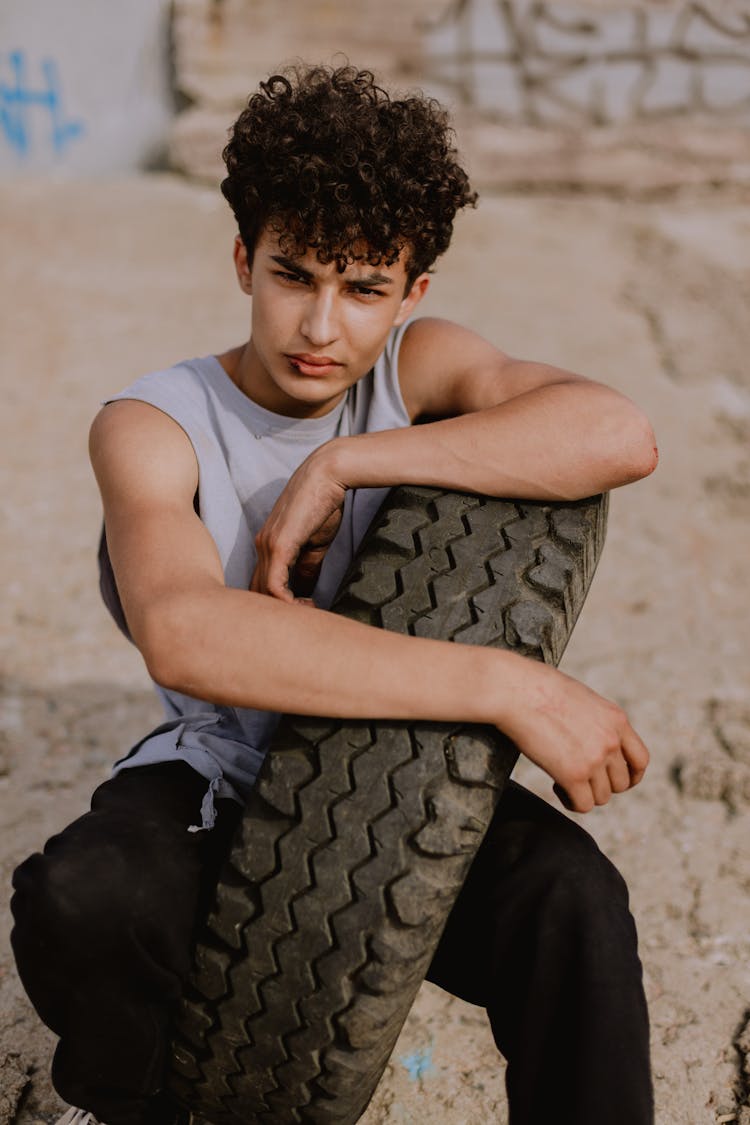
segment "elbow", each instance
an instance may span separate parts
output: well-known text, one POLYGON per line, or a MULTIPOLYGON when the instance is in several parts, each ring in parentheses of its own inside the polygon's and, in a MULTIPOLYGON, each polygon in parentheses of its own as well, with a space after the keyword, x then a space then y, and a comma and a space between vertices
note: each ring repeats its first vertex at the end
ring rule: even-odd
POLYGON ((164 649, 153 646, 141 646, 141 652, 149 675, 153 682, 166 690, 184 692, 182 669, 179 669, 173 656, 164 649))
POLYGON ((652 439, 648 448, 646 457, 644 458, 643 465, 642 477, 648 476, 656 470, 659 462, 659 455, 658 448, 655 437, 652 432, 652 439))
POLYGON ((187 642, 189 627, 179 603, 180 599, 165 598, 144 613, 135 639, 151 679, 164 689, 193 694, 188 689, 194 676, 190 658, 196 647, 187 642))
POLYGON ((629 469, 631 481, 642 479, 654 472, 657 467, 659 458, 658 448, 655 435, 652 427, 645 415, 641 415, 629 442, 629 469))
POLYGON ((659 457, 655 434, 649 421, 641 411, 634 409, 628 419, 620 422, 615 435, 610 433, 608 444, 612 479, 610 488, 632 483, 649 476, 657 467, 659 457))

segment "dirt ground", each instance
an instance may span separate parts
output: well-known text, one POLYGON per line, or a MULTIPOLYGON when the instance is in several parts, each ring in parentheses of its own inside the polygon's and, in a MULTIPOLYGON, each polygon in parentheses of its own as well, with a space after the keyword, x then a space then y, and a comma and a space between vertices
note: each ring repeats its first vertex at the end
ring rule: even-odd
MULTIPOLYGON (((626 391, 648 410, 660 440, 661 464, 654 477, 613 495, 605 555, 562 667, 625 706, 652 751, 652 766, 642 787, 583 819, 628 879, 639 930, 652 1022, 658 1125, 750 1122, 750 1072, 742 1069, 750 1043, 750 691, 749 687, 750 425, 750 217, 741 200, 719 194, 659 202, 634 202, 589 198, 488 198, 459 224, 454 246, 439 268, 427 310, 474 326, 509 352, 556 363, 598 377, 626 391)), ((219 194, 162 175, 96 183, 17 183, 0 185, 0 327, 3 344, 2 474, 0 800, 2 886, 18 862, 86 808, 88 796, 116 758, 159 717, 138 657, 117 634, 99 603, 94 565, 100 506, 86 457, 86 430, 99 400, 145 371, 241 341, 249 312, 234 284, 230 259, 232 223, 219 194)), ((366 1125, 506 1122, 503 1073, 482 1012, 425 986, 418 999, 365 1120, 366 1125)), ((54 1043, 25 1000, 9 953, 7 895, 3 892, 0 943, 0 1123, 52 1123, 63 1109, 47 1078, 54 1043)), ((550 797, 549 780, 525 766, 520 779, 550 797)))

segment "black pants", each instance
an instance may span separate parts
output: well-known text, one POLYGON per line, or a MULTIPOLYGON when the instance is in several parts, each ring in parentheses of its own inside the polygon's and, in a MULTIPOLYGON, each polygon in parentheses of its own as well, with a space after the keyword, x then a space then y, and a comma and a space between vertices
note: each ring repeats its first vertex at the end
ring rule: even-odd
MULTIPOLYGON (((196 821, 206 782, 181 762, 128 770, 96 789, 90 810, 19 867, 15 874, 13 945, 21 978, 42 1020, 61 1037, 53 1062, 53 1083, 65 1101, 91 1111, 110 1125, 161 1125, 155 1096, 162 1086, 169 1019, 190 968, 196 921, 206 908, 240 810, 233 802, 221 801, 215 830, 189 834, 185 828, 196 821)), ((653 1119, 648 1046, 648 1022, 634 929, 623 880, 585 832, 553 808, 515 785, 507 790, 451 915, 428 974, 429 980, 488 1011, 495 1042, 508 1061, 507 1082, 512 1125, 650 1125, 653 1119)))

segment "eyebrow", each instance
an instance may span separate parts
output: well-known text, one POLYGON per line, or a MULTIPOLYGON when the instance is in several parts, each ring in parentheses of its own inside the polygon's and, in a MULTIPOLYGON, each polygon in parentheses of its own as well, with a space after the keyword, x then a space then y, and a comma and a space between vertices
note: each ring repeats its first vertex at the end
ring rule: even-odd
MULTIPOLYGON (((310 281, 314 279, 313 273, 302 266, 292 258, 281 255, 271 255, 271 259, 288 271, 298 275, 305 280, 310 281)), ((356 287, 370 287, 378 285, 393 285, 393 278, 376 272, 362 277, 350 279, 349 283, 356 287)))

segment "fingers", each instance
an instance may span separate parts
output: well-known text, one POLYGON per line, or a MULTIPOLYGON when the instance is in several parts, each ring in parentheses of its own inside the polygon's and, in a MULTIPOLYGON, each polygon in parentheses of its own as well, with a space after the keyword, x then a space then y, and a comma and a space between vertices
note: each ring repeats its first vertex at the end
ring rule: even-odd
POLYGON ((286 602, 294 602, 294 596, 289 587, 289 567, 278 557, 268 557, 264 551, 259 550, 257 563, 249 587, 252 592, 266 594, 286 602))
POLYGON ((294 601, 296 597, 310 597, 317 582, 323 562, 340 523, 340 512, 338 509, 310 539, 300 542, 297 537, 286 537, 283 541, 269 530, 268 522, 255 537, 257 563, 250 589, 289 602, 294 601))
POLYGON ((289 585, 294 595, 298 598, 311 596, 317 582, 324 559, 328 548, 324 546, 316 546, 302 551, 294 564, 289 579, 289 585))
POLYGON ((553 790, 562 805, 569 811, 573 811, 573 807, 571 799, 565 789, 558 782, 554 782, 553 786, 553 790))
POLYGON ((255 537, 257 564, 250 589, 287 602, 294 602, 296 597, 308 597, 312 594, 326 553, 340 526, 346 489, 339 485, 320 491, 304 461, 278 497, 265 523, 255 537))
POLYGON ((627 791, 633 783, 631 779, 631 774, 626 760, 622 753, 619 753, 606 762, 606 771, 610 792, 614 794, 627 791))
POLYGON ((625 792, 637 784, 643 777, 649 761, 649 752, 640 738, 628 724, 627 736, 623 738, 622 750, 610 755, 604 764, 593 769, 586 781, 568 783, 565 787, 556 782, 553 787, 556 795, 566 809, 580 813, 590 812, 595 806, 605 806, 613 795, 625 792))
POLYGON ((607 804, 612 795, 612 790, 608 780, 606 770, 602 770, 601 775, 597 773, 587 782, 568 783, 567 788, 556 782, 553 786, 553 790, 563 806, 569 811, 583 814, 589 812, 595 807, 607 804))
POLYGON ((648 765, 649 752, 619 705, 602 697, 577 681, 545 666, 522 665, 523 677, 517 681, 520 688, 499 727, 514 740, 520 751, 548 773, 555 784, 555 793, 565 807, 581 814, 608 803, 613 795, 627 791, 640 781, 648 765))
POLYGON ((592 771, 589 781, 595 804, 599 806, 607 804, 613 794, 625 792, 640 782, 648 765, 649 759, 649 752, 642 740, 632 727, 624 713, 620 712, 621 720, 619 734, 619 746, 608 755, 603 763, 592 771))
POLYGON ((565 808, 572 812, 583 813, 591 811, 596 804, 591 785, 587 782, 569 783, 564 787, 558 783, 553 784, 554 791, 565 808))
POLYGON ((593 794, 587 784, 570 785, 568 790, 559 783, 555 781, 553 789, 561 804, 569 811, 583 813, 590 811, 594 806, 593 794))
POLYGON ((294 595, 289 585, 290 571, 293 560, 287 563, 283 557, 272 556, 268 562, 265 571, 265 593, 280 600, 290 602, 294 601, 294 595))
POLYGON ((649 751, 640 737, 634 729, 628 724, 622 738, 622 746, 625 759, 629 772, 631 786, 638 784, 643 777, 648 766, 650 758, 649 751))
POLYGON ((606 805, 609 801, 613 792, 608 771, 607 765, 604 765, 593 771, 589 782, 594 804, 598 806, 606 805))
POLYGON ((278 553, 258 552, 258 560, 250 585, 251 591, 265 594, 287 602, 300 601, 309 601, 316 585, 328 547, 312 547, 302 551, 297 559, 286 562, 284 556, 278 553))
POLYGON ((631 774, 623 753, 618 751, 607 759, 604 765, 593 771, 589 782, 595 806, 605 806, 614 794, 626 792, 634 783, 631 778, 631 774))

